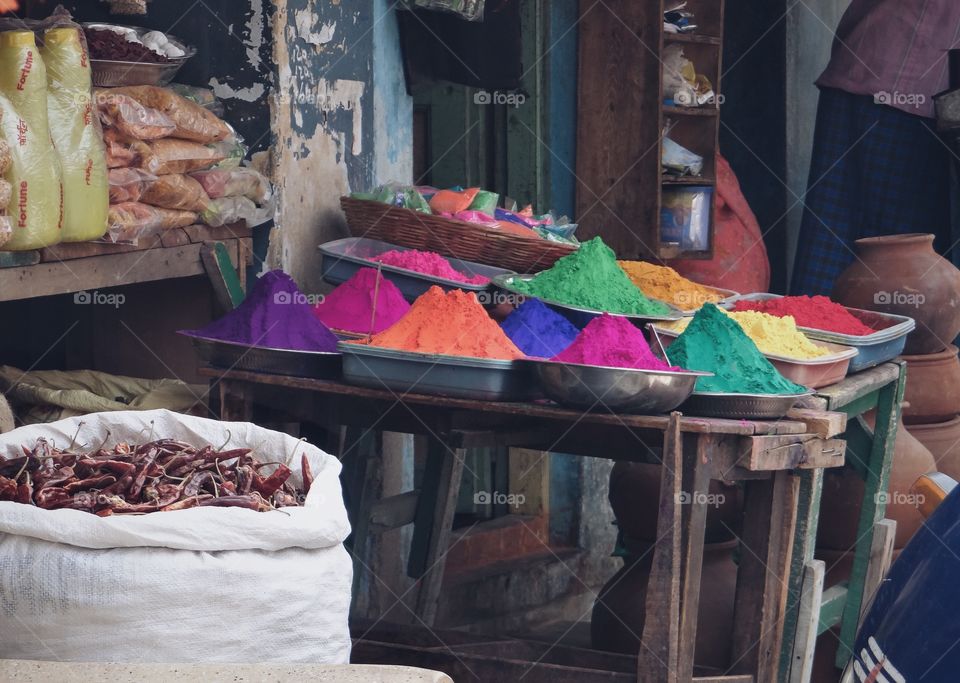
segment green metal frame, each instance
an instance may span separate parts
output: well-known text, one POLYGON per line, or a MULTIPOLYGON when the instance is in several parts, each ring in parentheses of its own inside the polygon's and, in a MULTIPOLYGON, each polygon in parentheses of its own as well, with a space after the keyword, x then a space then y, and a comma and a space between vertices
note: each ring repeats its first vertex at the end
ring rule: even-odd
MULTIPOLYGON (((865 488, 858 526, 853 566, 849 580, 823 591, 818 635, 840 623, 841 630, 836 663, 838 669, 844 667, 852 654, 864 593, 864 587, 876 522, 884 518, 886 502, 875 494, 887 489, 902 401, 905 387, 906 364, 898 361, 899 373, 895 380, 882 387, 856 397, 842 405, 834 405, 827 396, 827 410, 847 413, 849 421, 847 430, 843 436, 847 441, 847 465, 864 478, 865 488), (875 427, 871 431, 862 418, 863 414, 877 408, 875 427), (858 453, 868 453, 866 461, 849 455, 858 453)), ((823 469, 800 470, 800 494, 798 515, 792 554, 780 665, 779 680, 784 682, 789 679, 805 565, 813 560, 823 482, 823 469)))

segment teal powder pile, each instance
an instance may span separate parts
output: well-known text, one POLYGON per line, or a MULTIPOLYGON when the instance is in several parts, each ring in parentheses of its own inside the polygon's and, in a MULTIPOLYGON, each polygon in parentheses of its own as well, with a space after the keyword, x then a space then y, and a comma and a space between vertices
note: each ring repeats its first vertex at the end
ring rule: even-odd
POLYGON ((671 362, 686 369, 713 372, 716 376, 699 378, 696 387, 698 392, 712 392, 758 394, 794 394, 806 392, 806 388, 796 384, 782 376, 762 354, 753 342, 733 319, 725 315, 714 304, 705 304, 696 314, 686 329, 669 347, 667 351, 671 362))
POLYGON ((582 244, 577 251, 560 259, 549 269, 538 274, 529 281, 513 280, 514 287, 522 293, 568 305, 619 314, 640 315, 666 315, 671 310, 663 303, 649 299, 637 288, 618 264, 614 252, 597 237, 582 244))

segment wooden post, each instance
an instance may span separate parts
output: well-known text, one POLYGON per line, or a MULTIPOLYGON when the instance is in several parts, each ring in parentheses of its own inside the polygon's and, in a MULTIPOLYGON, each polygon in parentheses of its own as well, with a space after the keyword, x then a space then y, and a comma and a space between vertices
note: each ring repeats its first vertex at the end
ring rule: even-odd
POLYGON ((809 683, 811 678, 822 600, 825 571, 825 563, 820 560, 812 560, 805 567, 796 623, 795 638, 789 641, 785 639, 784 646, 792 646, 790 660, 786 669, 789 683, 809 683))

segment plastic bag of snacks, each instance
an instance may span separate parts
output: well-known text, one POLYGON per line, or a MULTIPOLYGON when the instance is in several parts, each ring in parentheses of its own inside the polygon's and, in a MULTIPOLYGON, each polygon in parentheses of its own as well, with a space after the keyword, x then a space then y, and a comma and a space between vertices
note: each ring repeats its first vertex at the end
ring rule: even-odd
POLYGON ((160 111, 171 119, 176 127, 173 137, 200 143, 211 143, 228 139, 234 133, 229 126, 210 111, 192 101, 180 96, 168 89, 152 86, 127 86, 110 89, 109 92, 127 94, 142 105, 160 111))
POLYGON ((40 52, 46 67, 48 86, 48 109, 50 132, 62 168, 62 226, 61 239, 67 243, 99 238, 106 230, 109 187, 107 177, 106 152, 93 99, 91 66, 82 28, 71 20, 68 13, 57 11, 44 25, 52 26, 43 32, 43 45, 40 52))
POLYGON ((153 180, 145 182, 141 196, 140 201, 144 203, 163 208, 200 212, 207 211, 210 206, 210 199, 199 182, 189 176, 180 174, 160 175, 153 180))
POLYGON ((144 106, 128 95, 101 89, 97 94, 98 111, 102 123, 113 128, 123 135, 140 140, 152 140, 172 135, 176 130, 176 125, 168 116, 159 111, 144 106))
POLYGON ((0 249, 13 237, 13 230, 10 217, 5 215, 0 215, 0 249))
POLYGON ((247 166, 235 169, 216 169, 194 173, 190 176, 197 180, 206 192, 209 197, 215 199, 232 196, 243 196, 259 204, 269 201, 272 194, 272 189, 269 181, 257 171, 247 166))
POLYGON ((274 210, 273 202, 268 202, 265 206, 259 207, 251 200, 246 197, 234 196, 210 200, 210 208, 201 215, 203 222, 210 226, 217 227, 243 221, 250 227, 254 227, 263 223, 272 218, 274 210))
POLYGON ((194 212, 179 210, 164 209, 137 202, 126 202, 110 206, 108 219, 109 227, 106 237, 113 242, 137 243, 140 238, 149 236, 164 230, 188 226, 198 222, 198 215, 194 212))
POLYGON ((138 168, 111 168, 108 173, 108 178, 110 185, 110 204, 118 204, 124 202, 137 202, 142 195, 145 184, 149 181, 155 181, 157 177, 138 168))
POLYGON ((182 97, 192 101, 210 111, 219 117, 223 117, 225 112, 223 104, 215 95, 212 89, 176 83, 170 83, 166 87, 182 97))
POLYGON ((201 144, 174 138, 165 138, 133 145, 134 152, 140 154, 139 164, 140 168, 156 175, 175 174, 184 174, 210 168, 224 160, 225 154, 215 146, 201 144))

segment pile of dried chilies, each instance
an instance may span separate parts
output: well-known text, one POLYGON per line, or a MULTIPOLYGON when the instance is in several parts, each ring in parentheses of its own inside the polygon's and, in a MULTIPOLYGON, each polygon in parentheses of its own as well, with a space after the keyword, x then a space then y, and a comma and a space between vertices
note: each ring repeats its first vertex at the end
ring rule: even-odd
POLYGON ((111 450, 101 448, 88 453, 60 450, 41 437, 33 449, 23 446, 24 456, 10 459, 0 458, 0 501, 14 501, 47 509, 69 508, 87 511, 102 516, 176 510, 205 506, 240 507, 261 511, 302 504, 313 480, 306 456, 301 458, 304 487, 301 492, 287 482, 292 472, 285 464, 256 461, 251 455, 251 449, 218 450, 209 445, 199 448, 180 441, 163 439, 139 445, 119 443, 111 450), (273 465, 277 467, 267 476, 261 476, 261 469, 273 465))

